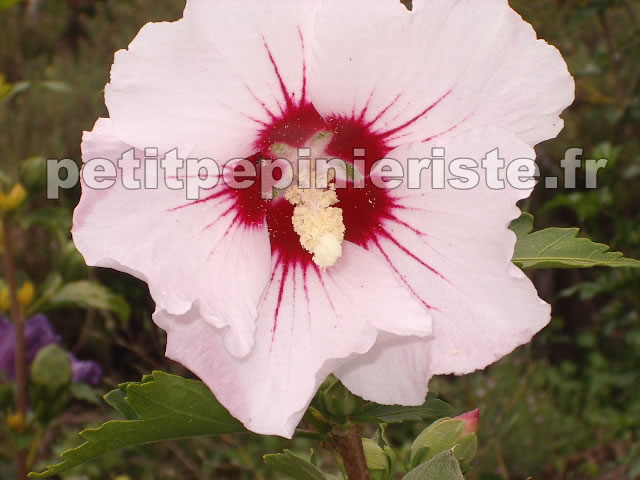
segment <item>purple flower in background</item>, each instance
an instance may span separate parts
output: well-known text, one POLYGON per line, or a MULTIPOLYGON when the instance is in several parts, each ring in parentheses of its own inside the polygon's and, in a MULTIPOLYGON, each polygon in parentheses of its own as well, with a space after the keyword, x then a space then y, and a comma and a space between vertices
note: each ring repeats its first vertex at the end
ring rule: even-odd
POLYGON ((5 318, 0 316, 0 371, 7 371, 12 370, 14 358, 13 351, 13 344, 15 340, 13 333, 13 325, 5 318))
POLYGON ((52 325, 44 315, 39 314, 27 319, 25 325, 25 337, 27 352, 27 362, 31 363, 39 351, 46 346, 53 344, 59 344, 61 340, 61 336, 56 333, 52 325))
MULTIPOLYGON (((25 338, 27 353, 27 362, 30 364, 37 354, 39 350, 51 344, 59 344, 61 339, 56 333, 53 327, 44 315, 36 315, 26 320, 25 325, 25 338)), ((8 377, 12 379, 15 378, 15 330, 13 325, 9 320, 4 317, 0 317, 0 370, 5 371, 8 377)))
POLYGON ((75 384, 80 382, 95 386, 99 385, 101 381, 103 373, 103 369, 97 362, 90 360, 79 360, 71 353, 69 354, 73 375, 72 380, 75 384))
MULTIPOLYGON (((52 344, 59 344, 61 339, 47 318, 42 313, 27 319, 25 323, 25 340, 27 352, 27 361, 30 365, 40 349, 52 344)), ((0 316, 0 371, 4 372, 9 379, 15 379, 15 330, 13 325, 6 317, 0 316)), ((89 360, 78 360, 74 355, 69 353, 73 375, 73 382, 83 382, 94 386, 100 383, 103 372, 99 364, 89 360)))

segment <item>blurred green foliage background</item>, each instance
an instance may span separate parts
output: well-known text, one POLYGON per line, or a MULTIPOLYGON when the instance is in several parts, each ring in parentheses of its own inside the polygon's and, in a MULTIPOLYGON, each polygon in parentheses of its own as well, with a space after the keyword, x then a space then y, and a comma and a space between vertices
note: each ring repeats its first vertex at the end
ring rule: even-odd
MULTIPOLYGON (((640 276, 637 272, 597 270, 589 271, 539 271, 533 276, 543 298, 554 303, 554 321, 535 340, 487 370, 462 378, 437 378, 431 388, 462 411, 478 407, 482 412, 479 434, 480 452, 470 479, 618 480, 640 478, 640 276)), ((512 6, 534 25, 539 35, 560 49, 577 81, 577 101, 565 114, 566 127, 559 137, 537 147, 542 173, 561 176, 560 162, 567 148, 584 148, 586 158, 609 158, 609 165, 599 176, 599 189, 566 191, 538 189, 525 208, 536 216, 537 226, 580 226, 590 237, 636 258, 640 257, 640 61, 640 3, 636 0, 511 0, 512 6)), ((82 130, 90 130, 97 116, 107 116, 102 96, 115 50, 125 47, 145 22, 178 19, 185 2, 176 0, 49 0, 22 2, 1 0, 0 9, 0 70, 5 83, 26 87, 0 104, 0 168, 16 179, 23 160, 33 156, 79 159, 82 130)), ((62 207, 45 222, 37 222, 20 240, 18 255, 20 266, 38 286, 54 271, 69 281, 85 278, 97 279, 127 299, 132 311, 127 320, 103 311, 69 309, 50 315, 69 350, 98 359, 107 371, 103 391, 155 369, 188 374, 164 358, 164 334, 151 323, 152 304, 144 284, 112 271, 87 271, 69 243, 68 228, 79 191, 71 191, 58 202, 46 201, 44 194, 32 198, 33 207, 62 207)), ((257 479, 274 478, 262 463, 261 455, 287 448, 304 449, 308 444, 254 436, 197 440, 152 446, 110 454, 67 474, 68 479, 257 479)), ((38 452, 43 464, 79 441, 75 434, 83 425, 104 422, 108 409, 77 401, 48 431, 38 452)), ((424 425, 390 427, 389 436, 397 446, 408 445, 424 425)), ((0 478, 9 478, 8 460, 0 454, 0 478)))

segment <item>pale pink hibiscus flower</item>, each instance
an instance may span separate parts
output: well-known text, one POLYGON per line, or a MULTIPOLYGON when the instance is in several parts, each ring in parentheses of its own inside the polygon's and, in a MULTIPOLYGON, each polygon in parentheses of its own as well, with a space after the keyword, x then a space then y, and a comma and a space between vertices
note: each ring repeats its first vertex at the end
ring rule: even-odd
MULTIPOLYGON (((89 264, 122 270, 146 281, 157 306, 153 320, 168 333, 167 356, 185 365, 205 382, 223 404, 253 432, 291 436, 321 382, 332 372, 355 394, 382 404, 418 405, 424 401, 430 377, 441 374, 464 374, 487 366, 527 341, 550 321, 550 307, 539 299, 533 284, 511 262, 516 237, 507 227, 520 213, 515 203, 531 194, 529 190, 476 188, 468 191, 446 189, 378 189, 372 185, 336 191, 344 233, 340 256, 327 268, 318 267, 293 226, 294 205, 283 196, 270 201, 260 199, 260 188, 233 189, 221 184, 205 192, 198 201, 187 201, 184 191, 168 189, 161 182, 158 189, 129 190, 119 184, 102 192, 85 188, 74 218, 73 238, 89 264)), ((266 159, 273 144, 305 147, 318 131, 332 133, 323 153, 352 162, 355 149, 366 149, 366 175, 374 161, 386 156, 397 159, 429 157, 432 146, 446 147, 447 157, 479 158, 498 146, 503 159, 534 158, 533 145, 557 135, 563 125, 559 115, 574 99, 574 83, 558 50, 537 38, 533 29, 502 0, 415 0, 411 13, 395 0, 190 0, 179 22, 146 24, 126 51, 117 52, 105 96, 110 118, 100 119, 83 140, 83 160, 102 156, 115 162, 126 149, 156 147, 161 153, 177 148, 182 158, 266 159)))

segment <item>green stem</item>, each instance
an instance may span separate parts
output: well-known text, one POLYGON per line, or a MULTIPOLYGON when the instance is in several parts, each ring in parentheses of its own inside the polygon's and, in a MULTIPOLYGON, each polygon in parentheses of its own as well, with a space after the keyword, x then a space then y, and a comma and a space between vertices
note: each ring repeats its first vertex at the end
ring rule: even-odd
POLYGON ((609 58, 610 64, 610 71, 613 85, 616 91, 618 103, 621 107, 625 107, 626 100, 625 89, 620 78, 619 70, 620 66, 617 54, 617 51, 611 32, 606 11, 602 10, 598 15, 599 22, 602 29, 609 58))
MULTIPOLYGON (((6 216, 2 216, 2 228, 4 244, 4 252, 3 257, 4 271, 10 295, 11 311, 11 316, 15 331, 15 354, 16 386, 17 394, 16 411, 26 422, 27 407, 28 403, 27 396, 27 368, 25 335, 24 333, 25 325, 24 317, 21 306, 18 300, 18 293, 13 252, 12 233, 6 216)), ((26 452, 21 451, 16 455, 18 479, 22 480, 27 478, 27 465, 26 452)))
POLYGON ((332 452, 332 453, 337 464, 341 474, 342 474, 342 478, 346 479, 348 478, 347 471, 346 471, 342 457, 335 451, 332 452))
POLYGON ((506 480, 510 479, 509 478, 509 473, 503 456, 501 450, 498 439, 493 442, 494 451, 496 455, 497 462, 502 474, 506 480))
POLYGON ((310 430, 302 429, 297 429, 295 432, 295 436, 298 438, 303 438, 320 441, 321 442, 325 441, 328 437, 324 434, 310 430))
POLYGON ((354 425, 346 428, 335 427, 331 433, 330 443, 333 448, 341 457, 347 474, 348 480, 372 480, 367 466, 363 448, 361 431, 359 425, 354 425))
POLYGON ((35 462, 36 457, 44 431, 42 427, 38 427, 37 429, 26 458, 26 462, 27 470, 31 470, 32 467, 35 462))

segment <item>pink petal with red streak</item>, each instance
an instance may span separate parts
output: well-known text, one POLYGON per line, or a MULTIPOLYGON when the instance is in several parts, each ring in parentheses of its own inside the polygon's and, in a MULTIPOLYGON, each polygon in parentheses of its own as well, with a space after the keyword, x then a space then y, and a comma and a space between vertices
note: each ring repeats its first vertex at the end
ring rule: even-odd
POLYGON ((274 265, 274 274, 260 306, 255 346, 250 355, 242 359, 232 358, 222 346, 220 332, 201 320, 198 315, 169 316, 163 311, 156 312, 155 321, 168 332, 167 356, 186 365, 202 379, 231 413, 254 432, 291 437, 297 425, 321 382, 347 360, 371 350, 380 331, 399 336, 427 337, 431 331, 430 317, 421 305, 394 276, 385 263, 363 249, 347 242, 344 246, 344 255, 336 266, 324 271, 296 263, 274 265))

